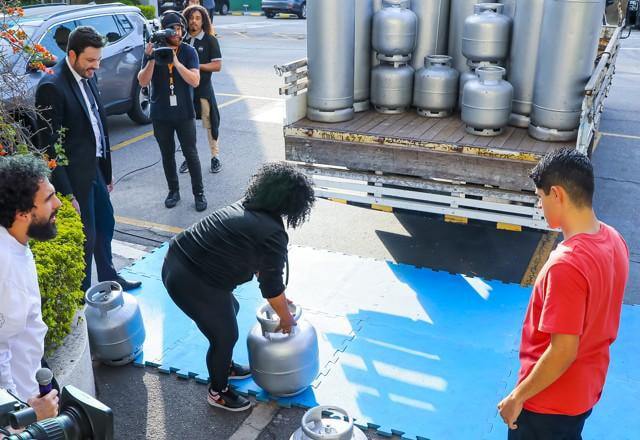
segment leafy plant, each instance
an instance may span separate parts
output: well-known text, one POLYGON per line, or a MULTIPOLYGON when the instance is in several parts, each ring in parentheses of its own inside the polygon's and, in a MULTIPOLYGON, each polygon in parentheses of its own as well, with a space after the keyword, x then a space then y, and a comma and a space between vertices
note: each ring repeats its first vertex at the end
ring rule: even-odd
POLYGON ((58 232, 55 239, 47 241, 31 241, 30 246, 35 259, 42 301, 42 310, 43 320, 48 327, 45 344, 48 353, 57 347, 70 332, 73 316, 80 305, 83 295, 81 284, 85 274, 84 251, 83 245, 85 238, 81 221, 79 216, 67 198, 60 195, 62 204, 57 214, 57 224, 58 232))
POLYGON ((141 11, 142 13, 147 19, 152 20, 156 17, 156 13, 155 8, 153 5, 145 5, 139 4, 141 5, 136 5, 141 11))

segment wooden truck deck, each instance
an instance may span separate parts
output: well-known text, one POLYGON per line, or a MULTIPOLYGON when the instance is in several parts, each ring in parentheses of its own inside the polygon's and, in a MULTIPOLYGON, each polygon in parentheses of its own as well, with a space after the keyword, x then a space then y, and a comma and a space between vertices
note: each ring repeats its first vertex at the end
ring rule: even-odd
POLYGON ((438 119, 421 117, 413 111, 395 115, 381 114, 371 110, 356 114, 353 120, 341 123, 320 123, 304 118, 284 128, 286 160, 345 167, 349 169, 406 175, 431 179, 435 178, 486 185, 515 190, 533 190, 532 185, 528 175, 529 171, 542 156, 550 150, 566 147, 575 148, 575 141, 564 143, 554 143, 538 141, 529 136, 526 129, 506 127, 500 136, 490 137, 476 136, 467 133, 459 115, 438 119))

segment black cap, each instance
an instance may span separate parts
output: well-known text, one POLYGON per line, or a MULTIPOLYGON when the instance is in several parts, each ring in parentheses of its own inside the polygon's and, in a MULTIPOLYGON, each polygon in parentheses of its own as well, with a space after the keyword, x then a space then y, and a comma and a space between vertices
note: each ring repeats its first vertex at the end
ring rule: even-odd
POLYGON ((162 29, 167 29, 172 27, 178 25, 184 28, 183 16, 179 12, 173 11, 168 11, 163 14, 161 21, 161 25, 162 29))

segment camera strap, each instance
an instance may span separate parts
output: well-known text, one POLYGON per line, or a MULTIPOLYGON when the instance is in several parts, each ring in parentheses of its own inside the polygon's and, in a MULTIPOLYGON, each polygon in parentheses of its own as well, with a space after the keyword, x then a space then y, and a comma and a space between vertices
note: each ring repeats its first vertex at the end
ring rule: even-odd
MULTIPOLYGON (((173 74, 174 66, 173 62, 168 64, 169 76, 169 85, 170 93, 171 95, 175 95, 174 90, 174 79, 173 74)), ((175 53, 176 53, 176 57, 177 57, 180 50, 180 46, 178 46, 178 47, 175 53)))

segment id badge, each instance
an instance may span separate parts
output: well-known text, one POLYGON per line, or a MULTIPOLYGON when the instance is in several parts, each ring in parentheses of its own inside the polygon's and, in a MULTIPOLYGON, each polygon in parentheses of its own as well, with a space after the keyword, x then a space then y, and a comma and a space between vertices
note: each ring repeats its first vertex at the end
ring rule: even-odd
POLYGON ((177 100, 177 96, 175 95, 171 95, 169 96, 169 100, 170 106, 172 106, 173 107, 178 105, 177 100))

